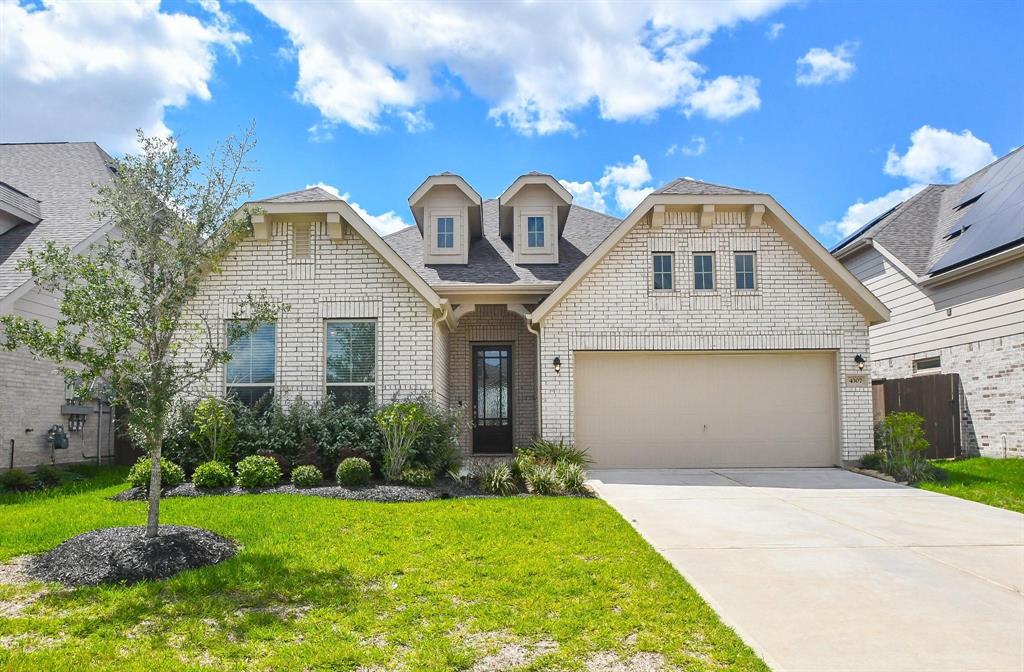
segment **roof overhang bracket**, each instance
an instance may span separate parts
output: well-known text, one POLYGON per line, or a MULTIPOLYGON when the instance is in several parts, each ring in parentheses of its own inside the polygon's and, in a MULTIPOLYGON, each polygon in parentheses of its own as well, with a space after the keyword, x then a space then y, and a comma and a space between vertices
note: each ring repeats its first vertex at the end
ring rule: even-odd
POLYGON ((703 204, 701 207, 699 224, 700 228, 705 229, 710 228, 714 222, 715 210, 715 205, 711 204, 703 204))
POLYGON ((757 228, 761 226, 763 222, 763 217, 766 210, 765 206, 762 204, 754 204, 748 208, 748 228, 757 228))
POLYGON ((340 213, 336 212, 328 212, 326 215, 326 225, 327 237, 333 241, 340 242, 344 239, 345 229, 345 223, 342 219, 340 213))
POLYGON ((251 215, 251 219, 254 239, 266 241, 270 239, 271 227, 270 215, 260 212, 251 215))
POLYGON ((665 223, 665 218, 666 206, 661 204, 653 206, 650 223, 651 222, 651 230, 658 230, 662 229, 665 223))

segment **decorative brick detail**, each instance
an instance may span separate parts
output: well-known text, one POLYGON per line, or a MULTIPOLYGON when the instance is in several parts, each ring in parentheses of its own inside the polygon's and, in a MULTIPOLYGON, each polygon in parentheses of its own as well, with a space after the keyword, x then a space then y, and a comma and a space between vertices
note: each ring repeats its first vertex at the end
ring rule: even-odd
MULTIPOLYGON (((432 309, 422 297, 357 234, 348 235, 338 242, 327 237, 324 223, 311 226, 311 259, 298 264, 290 257, 291 227, 278 222, 269 241, 243 240, 221 265, 221 271, 206 278, 190 310, 208 320, 220 339, 226 338, 224 321, 230 317, 242 296, 265 289, 273 298, 291 306, 277 322, 275 391, 286 403, 300 396, 311 403, 321 400, 325 391, 325 319, 374 318, 377 324, 377 399, 381 402, 412 395, 433 393, 435 372, 432 309)), ((194 394, 224 394, 225 372, 223 367, 210 374, 206 384, 194 390, 194 394)), ((196 350, 188 350, 184 356, 198 357, 196 350)))
POLYGON ((941 368, 938 373, 959 373, 961 384, 961 441, 963 453, 997 457, 1004 457, 1003 435, 1005 435, 1005 456, 1024 457, 1024 334, 1009 336, 874 361, 872 365, 875 378, 902 378, 914 376, 913 361, 927 357, 940 356, 941 368))
MULTIPOLYGON (((527 330, 525 320, 517 314, 507 311, 505 305, 477 305, 476 310, 461 319, 455 331, 449 334, 448 395, 451 405, 464 408, 468 418, 472 407, 472 346, 479 344, 510 344, 512 348, 512 364, 513 370, 512 391, 513 439, 515 445, 526 445, 536 437, 537 429, 536 404, 536 336, 527 330)), ((460 447, 467 456, 472 452, 471 430, 467 429, 460 437, 460 447)))
POLYGON ((560 374, 546 366, 541 366, 542 432, 545 438, 574 440, 573 397, 574 353, 579 350, 672 350, 676 351, 825 349, 835 351, 840 418, 839 439, 843 459, 850 460, 873 449, 870 385, 849 384, 846 375, 859 373, 853 360, 856 354, 868 355, 868 327, 859 311, 769 226, 749 230, 741 213, 717 212, 711 229, 699 229, 696 214, 669 212, 661 229, 652 233, 648 221, 641 221, 542 322, 541 362, 548 362, 558 355, 563 362, 560 374), (649 295, 652 246, 661 247, 672 245, 677 256, 676 275, 677 298, 661 301, 649 295), (733 250, 757 252, 757 291, 740 293, 734 289, 733 250), (691 254, 696 251, 715 252, 716 292, 694 292, 691 254))

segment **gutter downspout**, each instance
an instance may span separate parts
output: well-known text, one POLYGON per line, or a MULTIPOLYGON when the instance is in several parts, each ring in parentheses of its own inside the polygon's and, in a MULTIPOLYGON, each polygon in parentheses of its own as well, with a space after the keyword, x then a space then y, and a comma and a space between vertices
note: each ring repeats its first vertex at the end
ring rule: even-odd
POLYGON ((538 324, 537 329, 533 329, 533 324, 531 319, 527 316, 526 325, 528 331, 536 336, 536 394, 536 416, 537 420, 536 435, 538 439, 542 439, 542 395, 541 372, 541 338, 540 325, 538 324))

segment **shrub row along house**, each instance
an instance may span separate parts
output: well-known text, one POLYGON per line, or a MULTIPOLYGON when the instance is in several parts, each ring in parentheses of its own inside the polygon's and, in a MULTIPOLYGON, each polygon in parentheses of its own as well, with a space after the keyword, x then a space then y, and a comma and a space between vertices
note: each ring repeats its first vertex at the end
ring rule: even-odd
POLYGON ((270 392, 286 402, 299 397, 314 403, 328 394, 340 402, 362 404, 424 394, 463 410, 469 421, 459 444, 467 455, 503 455, 537 437, 575 442, 601 467, 831 466, 872 450, 870 375, 863 363, 868 354, 868 327, 888 319, 888 310, 769 195, 685 179, 676 180, 648 196, 622 221, 575 205, 571 195, 552 175, 530 173, 517 177, 497 199, 484 199, 462 176, 445 172, 428 178, 408 197, 415 225, 382 239, 348 203, 317 187, 252 202, 252 235, 241 241, 216 273, 208 276, 192 309, 224 337, 241 296, 263 289, 287 307, 278 320, 231 346, 234 360, 210 376, 205 394, 232 394, 250 402, 270 392))
POLYGON ((891 321, 871 327, 871 369, 879 393, 875 411, 914 410, 925 416, 934 447, 947 450, 935 456, 948 457, 981 453, 993 457, 1024 456, 1024 149, 1018 149, 955 185, 931 185, 861 228, 834 248, 833 253, 893 311, 891 321))

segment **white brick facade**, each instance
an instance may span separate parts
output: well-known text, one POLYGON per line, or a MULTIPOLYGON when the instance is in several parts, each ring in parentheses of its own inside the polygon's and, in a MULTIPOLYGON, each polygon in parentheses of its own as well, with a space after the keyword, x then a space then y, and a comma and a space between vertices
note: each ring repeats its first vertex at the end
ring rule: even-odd
POLYGON ((961 381, 961 445, 964 453, 995 457, 1024 457, 1024 333, 896 357, 878 359, 872 363, 875 378, 906 378, 914 375, 913 361, 926 357, 940 357, 941 365, 940 373, 958 373, 961 381))
POLYGON ((574 352, 584 350, 746 350, 823 349, 836 351, 840 414, 839 442, 843 460, 850 460, 872 449, 870 370, 857 371, 854 356, 868 353, 868 326, 860 312, 770 227, 746 228, 742 213, 718 212, 712 228, 699 229, 696 213, 668 212, 664 227, 655 231, 643 220, 542 320, 541 374, 542 432, 546 438, 573 440, 573 388, 574 352), (656 292, 651 285, 651 252, 675 252, 676 292, 656 292), (733 289, 732 253, 753 250, 757 257, 757 290, 741 292, 733 289), (693 252, 715 252, 716 292, 702 294, 692 290, 693 252), (560 374, 547 364, 557 356, 563 361, 560 374), (848 375, 863 379, 850 383, 848 375))
MULTIPOLYGON (((376 397, 379 402, 434 391, 435 364, 434 329, 431 306, 351 228, 340 242, 327 237, 325 223, 312 226, 312 258, 302 260, 290 258, 291 225, 275 222, 269 240, 244 239, 221 265, 221 271, 206 278, 192 309, 205 316, 217 331, 218 338, 225 339, 226 322, 235 312, 237 301, 247 293, 265 289, 273 298, 291 307, 278 319, 276 335, 275 393, 287 403, 299 396, 312 403, 321 400, 325 392, 325 322, 329 319, 374 319, 377 325, 376 397)), ((211 373, 206 387, 195 391, 201 394, 225 394, 225 371, 223 367, 211 373)))

